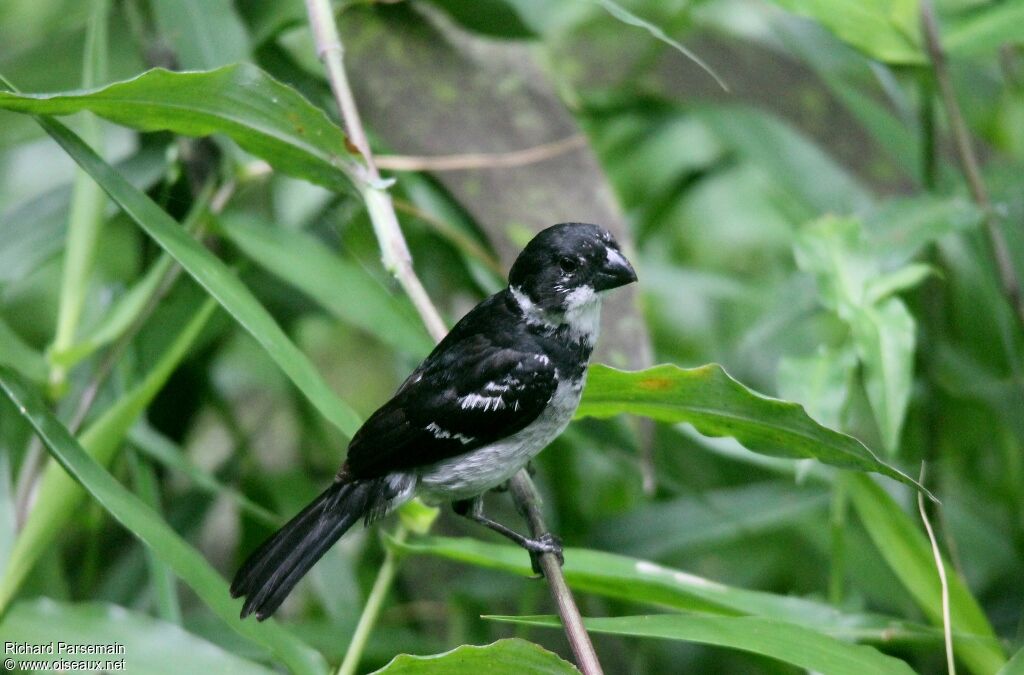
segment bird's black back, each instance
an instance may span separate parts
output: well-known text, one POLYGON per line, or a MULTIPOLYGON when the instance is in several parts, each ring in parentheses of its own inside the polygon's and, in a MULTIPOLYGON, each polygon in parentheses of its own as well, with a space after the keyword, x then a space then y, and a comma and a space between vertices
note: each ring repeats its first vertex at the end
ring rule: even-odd
POLYGON ((465 315, 402 385, 393 398, 373 414, 351 440, 345 470, 353 478, 375 478, 394 471, 407 471, 456 456, 513 435, 535 420, 547 404, 561 380, 580 377, 592 350, 589 343, 570 339, 567 329, 552 329, 525 321, 522 312, 508 288, 486 299, 465 315))

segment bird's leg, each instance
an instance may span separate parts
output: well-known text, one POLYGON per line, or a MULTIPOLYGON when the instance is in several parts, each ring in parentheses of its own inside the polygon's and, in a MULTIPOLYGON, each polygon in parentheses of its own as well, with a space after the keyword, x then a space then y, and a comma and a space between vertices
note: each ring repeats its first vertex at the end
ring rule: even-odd
POLYGON ((547 533, 537 538, 529 538, 484 515, 483 510, 483 497, 481 495, 471 499, 461 500, 451 503, 455 513, 487 527, 511 540, 528 551, 534 573, 543 576, 542 570, 539 564, 539 555, 543 553, 553 553, 557 558, 560 565, 564 563, 562 544, 560 539, 551 533, 547 533))

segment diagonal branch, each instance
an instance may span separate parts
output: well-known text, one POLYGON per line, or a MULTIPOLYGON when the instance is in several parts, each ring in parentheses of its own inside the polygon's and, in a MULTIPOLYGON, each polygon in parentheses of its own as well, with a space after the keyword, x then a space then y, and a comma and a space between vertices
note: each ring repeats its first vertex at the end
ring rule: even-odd
MULTIPOLYGON (((306 0, 307 13, 319 57, 323 62, 346 129, 353 144, 366 162, 365 184, 360 187, 380 245, 385 265, 398 280, 415 305, 422 319, 436 341, 440 341, 447 332, 444 322, 417 277, 411 263, 411 256, 402 234, 392 200, 380 178, 343 66, 344 49, 339 37, 329 0, 306 0)), ((602 670, 560 566, 552 554, 544 554, 540 559, 573 651, 584 675, 602 675, 602 670)), ((512 479, 513 495, 518 509, 526 516, 534 535, 539 535, 546 530, 540 510, 540 499, 526 471, 522 470, 512 479)), ((346 654, 346 663, 352 662, 346 654)))
POLYGON ((541 162, 582 147, 586 146, 586 137, 582 134, 577 133, 562 139, 515 151, 494 153, 471 153, 437 156, 385 155, 377 158, 377 166, 396 171, 449 171, 477 169, 513 168, 541 162))
POLYGON ((999 217, 990 200, 969 135, 951 80, 944 50, 942 45, 932 0, 921 0, 920 7, 922 28, 929 57, 953 136, 960 165, 973 199, 983 212, 985 228, 1003 292, 1011 306, 1019 324, 1024 328, 1024 299, 1019 278, 1013 264, 1007 242, 999 226, 999 217))

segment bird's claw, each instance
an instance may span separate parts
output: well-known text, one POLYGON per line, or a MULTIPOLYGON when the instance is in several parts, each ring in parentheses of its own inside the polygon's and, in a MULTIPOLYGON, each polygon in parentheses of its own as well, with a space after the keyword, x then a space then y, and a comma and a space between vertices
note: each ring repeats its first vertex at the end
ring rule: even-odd
POLYGON ((530 556, 532 569, 536 578, 544 578, 543 568, 540 565, 540 556, 545 553, 550 553, 556 556, 559 566, 564 565, 563 545, 560 538, 553 534, 549 533, 545 533, 538 538, 527 540, 525 547, 528 551, 530 556))

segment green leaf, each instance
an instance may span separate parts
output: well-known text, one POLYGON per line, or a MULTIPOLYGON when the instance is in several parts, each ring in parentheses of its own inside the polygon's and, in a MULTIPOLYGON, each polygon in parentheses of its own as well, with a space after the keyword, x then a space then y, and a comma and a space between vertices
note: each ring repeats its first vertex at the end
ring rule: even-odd
POLYGON ((498 675, 573 675, 579 672, 573 665, 539 646, 518 638, 508 638, 483 646, 463 645, 445 653, 428 656, 399 655, 383 668, 375 671, 373 675, 479 675, 483 673, 498 675))
MULTIPOLYGON (((930 620, 937 626, 942 626, 941 589, 932 550, 926 537, 889 494, 865 475, 849 474, 844 479, 852 503, 876 548, 930 620)), ((1007 660, 990 624, 972 594, 949 563, 944 561, 949 590, 950 611, 955 655, 977 675, 997 672, 1007 660)))
POLYGON ((623 553, 659 559, 697 548, 716 546, 779 530, 807 520, 824 511, 828 503, 828 492, 820 486, 795 486, 791 479, 714 489, 665 501, 643 503, 623 515, 607 519, 597 535, 597 542, 603 548, 623 553), (679 523, 686 523, 687 527, 674 527, 679 523))
POLYGON ((38 382, 45 381, 47 374, 47 364, 42 355, 30 346, 0 317, 0 364, 14 368, 30 379, 38 382))
POLYGON ((856 368, 856 356, 851 348, 830 349, 821 345, 814 355, 802 358, 784 357, 780 360, 777 377, 779 394, 785 399, 800 403, 814 419, 832 428, 841 428, 841 415, 847 401, 850 384, 856 368))
POLYGON ((49 358, 52 363, 68 367, 72 366, 104 346, 113 342, 125 332, 142 312, 158 290, 165 274, 174 261, 165 252, 150 268, 142 278, 132 285, 128 292, 118 298, 100 323, 83 337, 67 348, 60 351, 51 351, 49 358))
POLYGON ((11 457, 9 452, 0 453, 0 577, 6 573, 17 531, 16 516, 16 497, 11 472, 11 457))
POLYGON ((999 670, 997 675, 1024 675, 1024 648, 1022 648, 999 670))
POLYGON ((925 62, 918 18, 917 3, 913 0, 772 0, 777 4, 791 12, 816 20, 841 39, 872 58, 885 62, 899 64, 920 64, 925 62))
POLYGON ((913 288, 920 284, 924 279, 933 274, 938 274, 938 270, 933 266, 922 263, 911 263, 892 272, 884 273, 877 277, 868 280, 865 290, 865 303, 872 305, 876 304, 891 296, 913 288))
POLYGON ((0 367, 0 387, 36 431, 55 460, 108 512, 134 535, 154 550, 221 620, 244 637, 266 647, 294 672, 305 675, 322 675, 327 669, 319 655, 271 620, 263 622, 243 621, 237 618, 242 601, 231 599, 227 583, 209 564, 200 553, 190 546, 146 505, 117 481, 88 455, 62 424, 48 410, 38 394, 11 370, 0 367))
POLYGON ((0 108, 39 115, 65 115, 87 110, 116 123, 144 131, 166 130, 191 137, 223 132, 247 151, 266 160, 276 169, 337 191, 353 189, 348 176, 357 166, 345 146, 345 135, 325 114, 295 91, 250 64, 239 64, 205 72, 178 73, 155 68, 132 79, 97 89, 49 94, 0 93, 0 108))
POLYGON ((913 383, 913 364, 916 336, 916 322, 900 299, 891 298, 878 306, 868 306, 857 309, 850 320, 854 343, 865 369, 864 376, 866 392, 886 449, 892 454, 897 450, 913 383))
POLYGON ((967 56, 992 54, 1005 44, 1020 44, 1024 39, 1020 28, 1024 21, 1024 3, 1020 0, 1004 0, 996 3, 986 3, 945 23, 947 27, 943 31, 943 45, 947 51, 955 56, 967 56))
POLYGON ((250 333, 299 389, 322 414, 348 436, 353 435, 361 424, 359 416, 335 394, 317 372, 311 362, 291 341, 269 313, 227 267, 209 251, 190 237, 161 209, 147 196, 133 187, 66 127, 55 120, 40 118, 40 124, 104 189, 141 228, 166 251, 250 333))
MULTIPOLYGON (((182 624, 182 616, 177 594, 176 583, 172 570, 150 549, 146 551, 147 561, 157 613, 162 619, 178 625, 182 624)), ((152 466, 135 452, 130 452, 128 456, 136 493, 158 515, 163 516, 158 478, 152 466)))
MULTIPOLYGON (((856 675, 871 674, 913 675, 914 671, 903 661, 883 654, 872 647, 851 644, 807 628, 753 617, 724 617, 693 615, 650 615, 584 619, 584 625, 590 632, 685 641, 726 647, 770 657, 823 675, 856 675)), ((487 616, 491 620, 534 626, 561 628, 561 622, 555 616, 487 616)))
POLYGON ((879 273, 877 261, 864 250, 860 223, 853 219, 827 215, 806 225, 799 230, 794 247, 794 254, 798 267, 803 271, 813 275, 817 283, 820 299, 823 305, 847 321, 852 308, 863 306, 868 282, 879 273))
MULTIPOLYGON (((4 242, 0 249, 0 283, 9 283, 19 281, 38 269, 42 264, 56 255, 64 245, 71 191, 70 185, 64 185, 18 203, 0 214, 0 241, 4 242)), ((118 171, 125 175, 133 185, 142 190, 148 190, 163 176, 168 165, 168 158, 164 146, 147 146, 137 154, 115 165, 118 171)), ((110 203, 106 215, 113 215, 117 208, 110 203)))
MULTIPOLYGON (((68 230, 63 263, 59 308, 52 349, 58 352, 68 348, 74 341, 85 301, 91 269, 102 230, 105 199, 103 192, 80 168, 75 174, 68 218, 68 230)), ((83 87, 90 87, 107 79, 107 52, 108 48, 107 29, 109 8, 107 0, 94 0, 86 37, 82 82, 83 87)), ((98 120, 89 114, 83 119, 82 138, 94 148, 102 148, 103 135, 98 120)), ((65 387, 66 370, 55 363, 50 372, 51 391, 59 395, 65 387)))
POLYGON ((340 319, 359 327, 406 354, 421 358, 432 350, 434 343, 407 302, 391 293, 358 264, 332 252, 313 237, 300 232, 267 226, 248 216, 235 215, 219 218, 218 226, 245 254, 272 273, 307 294, 340 319))
POLYGON ((750 450, 773 456, 791 458, 812 458, 835 466, 879 473, 924 490, 914 479, 886 464, 857 439, 822 426, 809 417, 800 405, 767 397, 752 391, 733 379, 717 363, 687 370, 668 364, 641 371, 622 371, 601 365, 592 366, 577 416, 606 418, 625 413, 650 417, 663 422, 691 424, 705 436, 732 436, 750 450))
POLYGON ((143 420, 134 426, 128 433, 129 441, 150 458, 162 464, 169 469, 176 471, 187 476, 195 487, 213 496, 227 497, 235 502, 244 511, 268 525, 275 528, 283 524, 282 519, 272 512, 261 506, 233 488, 224 484, 215 477, 190 461, 174 443, 154 429, 143 420))
POLYGON ((868 249, 877 258, 885 261, 887 267, 892 268, 904 265, 918 254, 922 248, 951 233, 967 231, 978 227, 982 221, 982 211, 965 197, 938 197, 931 195, 920 196, 889 199, 879 204, 866 215, 864 221, 864 235, 868 249))
MULTIPOLYGON (((941 640, 941 632, 880 615, 843 613, 832 606, 803 598, 732 587, 681 570, 669 568, 644 560, 587 549, 568 548, 565 552, 564 574, 567 582, 574 590, 671 609, 706 612, 725 615, 748 615, 820 629, 847 640, 941 640)), ((528 577, 533 574, 528 556, 518 547, 488 543, 468 538, 420 537, 405 542, 387 541, 389 545, 404 553, 431 555, 528 577)))
POLYGON ((194 70, 214 68, 245 60, 249 55, 248 38, 244 25, 234 9, 234 3, 230 0, 152 0, 150 4, 159 34, 170 41, 173 46, 177 62, 183 69, 194 70))
MULTIPOLYGON (((122 443, 128 430, 151 402, 184 357, 217 305, 209 298, 179 333, 142 381, 104 412, 81 436, 81 443, 100 466, 109 464, 122 443)), ((35 503, 16 541, 7 571, 0 583, 0 612, 7 606, 34 564, 60 533, 68 521, 77 511, 85 495, 68 474, 55 463, 50 463, 42 474, 35 503)))
MULTIPOLYGON (((271 675, 274 671, 234 655, 220 647, 183 630, 177 626, 116 605, 97 603, 72 604, 41 598, 16 604, 0 623, 0 630, 7 640, 40 644, 58 641, 75 644, 117 644, 124 648, 123 654, 90 655, 89 659, 125 660, 124 672, 152 675, 188 673, 228 673, 240 675, 271 675)), ((17 661, 64 658, 77 658, 66 654, 52 655, 19 655, 17 661)))

